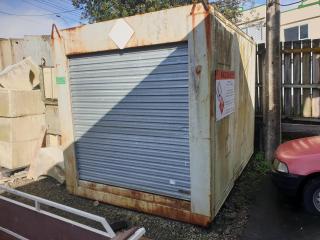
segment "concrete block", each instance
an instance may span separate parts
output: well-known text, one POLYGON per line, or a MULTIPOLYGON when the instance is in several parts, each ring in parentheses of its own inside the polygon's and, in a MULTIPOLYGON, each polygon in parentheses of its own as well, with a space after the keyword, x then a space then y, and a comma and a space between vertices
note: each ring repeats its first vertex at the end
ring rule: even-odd
POLYGON ((49 147, 45 148, 41 148, 38 152, 34 159, 31 162, 28 174, 28 178, 37 180, 39 177, 44 175, 53 177, 54 178, 60 183, 64 183, 65 179, 65 172, 63 151, 58 147, 49 147))
POLYGON ((47 128, 47 132, 51 134, 59 135, 60 133, 60 122, 59 115, 58 106, 52 105, 47 105, 46 108, 45 112, 46 118, 47 128))
POLYGON ((38 66, 32 61, 31 57, 29 57, 15 64, 11 65, 7 67, 1 72, 0 73, 0 86, 7 89, 14 90, 31 90, 38 86, 40 82, 39 79, 40 71, 38 66))
POLYGON ((45 112, 45 106, 42 100, 40 90, 27 91, 23 90, 11 90, 0 88, 0 117, 17 117, 21 116, 30 115, 41 114, 45 112))
POLYGON ((30 165, 31 160, 33 159, 36 151, 39 146, 39 139, 35 139, 37 140, 28 141, 16 142, 8 142, 0 141, 0 166, 9 169, 14 169, 24 167, 30 165))
POLYGON ((48 99, 56 99, 58 98, 57 93, 57 86, 55 76, 55 68, 48 67, 44 67, 43 70, 43 77, 45 94, 45 98, 48 99))
POLYGON ((46 146, 49 147, 57 147, 61 146, 61 135, 59 135, 47 134, 46 137, 46 146))
POLYGON ((11 142, 18 142, 39 139, 42 129, 46 126, 45 119, 45 114, 41 114, 39 115, 34 115, 12 118, 6 118, 0 117, 0 141, 11 142))

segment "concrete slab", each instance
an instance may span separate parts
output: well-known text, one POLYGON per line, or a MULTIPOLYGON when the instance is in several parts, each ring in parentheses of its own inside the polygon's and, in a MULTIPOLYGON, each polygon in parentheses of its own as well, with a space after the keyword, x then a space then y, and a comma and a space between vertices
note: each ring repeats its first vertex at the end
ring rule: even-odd
POLYGON ((0 141, 9 142, 17 142, 33 140, 39 139, 41 134, 41 130, 46 126, 45 118, 45 114, 41 114, 39 115, 35 115, 11 118, 0 117, 0 141))
POLYGON ((41 94, 40 90, 27 91, 25 90, 11 90, 0 88, 0 117, 16 117, 30 115, 41 114, 45 112, 45 107, 43 102, 41 98, 41 94))
POLYGON ((63 151, 58 147, 49 147, 45 148, 41 148, 38 152, 36 156, 32 161, 30 165, 29 171, 27 177, 31 179, 37 180, 39 177, 44 175, 53 177, 55 179, 60 183, 64 183, 65 180, 64 161, 63 151))
POLYGON ((35 140, 30 141, 14 142, 8 142, 0 141, 0 166, 9 169, 14 169, 28 166, 34 156, 39 144, 39 140, 37 139, 35 140))
POLYGON ((15 64, 11 65, 7 67, 1 72, 0 73, 0 86, 7 89, 14 90, 32 90, 37 86, 40 84, 39 78, 40 72, 39 67, 32 61, 31 57, 29 57, 15 64))

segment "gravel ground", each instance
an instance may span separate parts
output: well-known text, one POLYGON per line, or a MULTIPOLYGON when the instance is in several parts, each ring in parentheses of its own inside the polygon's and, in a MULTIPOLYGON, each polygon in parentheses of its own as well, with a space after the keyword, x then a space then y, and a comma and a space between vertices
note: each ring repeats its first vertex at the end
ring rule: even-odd
MULTIPOLYGON (((50 178, 45 178, 38 181, 32 181, 25 179, 17 179, 9 183, 10 186, 31 194, 92 213, 103 216, 111 223, 123 220, 127 221, 130 226, 142 226, 146 228, 148 238, 155 239, 177 240, 182 239, 208 239, 231 240, 238 240, 243 232, 248 220, 248 210, 250 205, 253 201, 260 182, 261 177, 266 173, 267 167, 259 152, 251 160, 241 176, 236 183, 229 197, 212 224, 209 228, 203 228, 183 223, 141 213, 112 206, 96 202, 68 194, 64 185, 60 185, 54 180, 50 178)), ((77 217, 62 213, 53 209, 47 208, 48 210, 56 213, 84 223, 89 225, 93 224, 77 217)))

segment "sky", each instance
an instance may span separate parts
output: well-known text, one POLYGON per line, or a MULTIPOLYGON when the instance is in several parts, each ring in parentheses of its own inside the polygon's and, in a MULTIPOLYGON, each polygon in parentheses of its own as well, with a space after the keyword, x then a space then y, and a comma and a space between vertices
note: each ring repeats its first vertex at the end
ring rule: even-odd
MULTIPOLYGON (((71 2, 73 0, 0 0, 0 38, 20 38, 26 35, 41 35, 50 34, 52 25, 54 22, 59 29, 72 27, 83 23, 87 23, 87 19, 81 19, 81 11, 74 8, 71 2), (22 15, 39 15, 37 16, 20 16, 22 15), (44 14, 52 14, 50 15, 38 16, 44 14), (52 13, 61 13, 57 15, 52 13)), ((266 2, 264 0, 256 0, 254 5, 260 5, 266 2)), ((281 0, 281 3, 285 4, 294 2, 297 0, 281 0)))
POLYGON ((50 34, 52 25, 54 23, 60 28, 66 28, 78 25, 82 22, 86 24, 86 20, 81 19, 81 11, 75 9, 72 5, 71 0, 0 0, 0 38, 17 38, 22 37, 25 35, 35 35, 50 34), (15 16, 18 15, 41 15, 44 14, 51 14, 53 15, 37 16, 15 16), (64 12, 57 16, 52 13, 59 13, 64 12), (17 15, 11 15, 3 13, 4 12, 17 15))

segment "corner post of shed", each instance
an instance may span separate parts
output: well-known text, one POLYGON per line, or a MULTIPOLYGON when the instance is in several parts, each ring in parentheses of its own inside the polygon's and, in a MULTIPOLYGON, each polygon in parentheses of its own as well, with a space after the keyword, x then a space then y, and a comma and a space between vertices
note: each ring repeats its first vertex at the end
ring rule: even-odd
POLYGON ((194 4, 188 20, 189 30, 188 42, 189 56, 189 99, 190 139, 190 159, 191 181, 191 211, 194 213, 212 217, 211 208, 211 163, 210 140, 211 136, 210 131, 210 104, 211 100, 210 89, 210 69, 208 65, 208 60, 209 56, 206 28, 207 28, 206 19, 208 12, 204 8, 202 4, 194 4))

